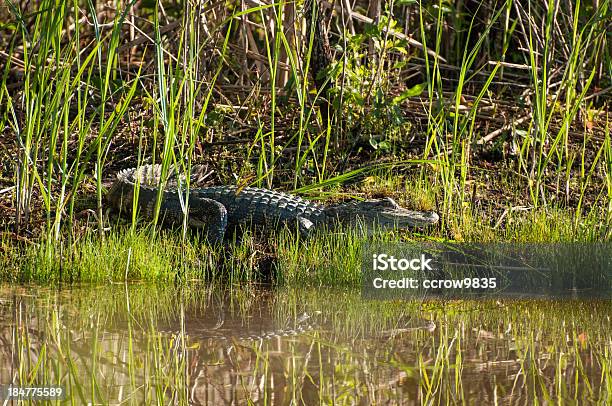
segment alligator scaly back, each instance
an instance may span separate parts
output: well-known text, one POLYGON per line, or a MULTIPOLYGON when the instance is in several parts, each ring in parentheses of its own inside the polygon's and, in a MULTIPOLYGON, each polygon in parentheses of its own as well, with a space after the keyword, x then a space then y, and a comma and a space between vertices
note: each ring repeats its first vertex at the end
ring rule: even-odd
MULTIPOLYGON (((161 165, 145 165, 138 168, 128 169, 120 171, 107 196, 109 203, 118 210, 129 213, 136 209, 146 218, 153 219, 159 189, 163 188, 159 215, 164 222, 170 224, 181 224, 185 219, 190 227, 202 229, 206 232, 210 240, 217 241, 222 239, 227 227, 245 227, 255 226, 268 232, 286 226, 297 228, 300 234, 307 235, 318 229, 332 228, 341 225, 351 226, 362 225, 369 231, 374 229, 407 228, 419 227, 435 224, 438 220, 438 214, 431 212, 423 212, 404 209, 391 198, 347 202, 328 206, 324 206, 287 193, 252 187, 239 188, 234 186, 195 187, 186 192, 186 177, 170 169, 167 183, 161 184, 161 165), (137 203, 133 200, 136 193, 138 197, 137 203)), ((202 166, 193 166, 189 185, 197 184, 202 172, 202 166)))

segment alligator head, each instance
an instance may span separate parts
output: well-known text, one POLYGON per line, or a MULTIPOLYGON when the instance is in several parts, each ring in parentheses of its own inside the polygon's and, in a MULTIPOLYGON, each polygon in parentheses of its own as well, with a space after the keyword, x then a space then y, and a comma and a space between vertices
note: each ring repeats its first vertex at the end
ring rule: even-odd
POLYGON ((369 232, 373 231, 377 228, 382 229, 407 229, 428 226, 439 222, 439 216, 434 212, 428 212, 409 210, 402 207, 392 199, 388 197, 385 198, 360 201, 353 201, 330 206, 326 210, 326 215, 341 224, 351 226, 361 225, 366 227, 369 232))

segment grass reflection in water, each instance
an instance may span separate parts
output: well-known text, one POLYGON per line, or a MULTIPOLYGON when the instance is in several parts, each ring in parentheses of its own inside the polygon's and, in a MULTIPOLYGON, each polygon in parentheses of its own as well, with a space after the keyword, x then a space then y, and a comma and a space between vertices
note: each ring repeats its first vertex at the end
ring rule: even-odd
POLYGON ((24 385, 61 384, 76 403, 145 403, 212 404, 235 403, 419 404, 428 402, 507 403, 543 401, 608 402, 612 394, 612 349, 609 302, 481 301, 407 303, 362 301, 358 290, 267 290, 249 286, 222 290, 204 286, 177 289, 155 285, 135 284, 75 288, 68 290, 35 290, 8 286, 0 290, 0 382, 24 385))

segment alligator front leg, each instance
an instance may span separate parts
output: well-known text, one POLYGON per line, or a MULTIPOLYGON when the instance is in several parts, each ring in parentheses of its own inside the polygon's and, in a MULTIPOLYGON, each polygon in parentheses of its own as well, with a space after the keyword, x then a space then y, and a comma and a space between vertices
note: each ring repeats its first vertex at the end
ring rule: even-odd
MULTIPOLYGON (((212 199, 190 196, 189 199, 187 225, 191 228, 202 230, 205 234, 208 241, 212 243, 219 242, 223 240, 228 221, 227 210, 221 203, 212 199)), ((183 224, 184 218, 184 211, 183 206, 178 198, 168 199, 166 195, 160 207, 160 216, 166 224, 177 226, 183 224)))
POLYGON ((217 201, 212 199, 195 197, 190 197, 189 204, 189 210, 188 225, 193 228, 204 230, 208 241, 212 243, 219 242, 223 240, 226 229, 227 229, 228 217, 227 211, 224 205, 217 201))
POLYGON ((223 240, 227 226, 227 209, 222 204, 215 200, 198 197, 189 198, 189 216, 187 223, 191 227, 201 229, 205 231, 207 240, 212 243, 224 241, 223 240))

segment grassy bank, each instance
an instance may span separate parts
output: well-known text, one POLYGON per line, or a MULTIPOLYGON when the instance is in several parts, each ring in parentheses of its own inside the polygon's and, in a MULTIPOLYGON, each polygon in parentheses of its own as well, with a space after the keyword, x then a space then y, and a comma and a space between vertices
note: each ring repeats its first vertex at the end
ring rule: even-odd
MULTIPOLYGON (((361 282, 362 245, 368 241, 449 240, 440 227, 418 232, 395 232, 366 237, 356 229, 318 234, 308 239, 300 239, 292 232, 282 231, 266 237, 250 233, 238 234, 220 245, 212 246, 194 234, 183 236, 179 231, 167 229, 161 232, 150 226, 139 227, 115 226, 101 238, 96 230, 89 230, 73 241, 63 240, 22 241, 17 244, 12 240, 3 239, 0 246, 0 279, 12 282, 64 283, 83 282, 115 282, 141 280, 174 282, 178 284, 188 284, 196 280, 232 282, 268 281, 295 286, 309 285, 358 286, 361 282)), ((480 215, 462 217, 464 223, 456 226, 454 242, 546 242, 601 241, 607 238, 609 230, 601 227, 600 218, 579 218, 569 215, 567 210, 540 209, 535 212, 509 211, 505 215, 505 227, 499 229, 499 224, 490 222, 489 217, 480 215)))

